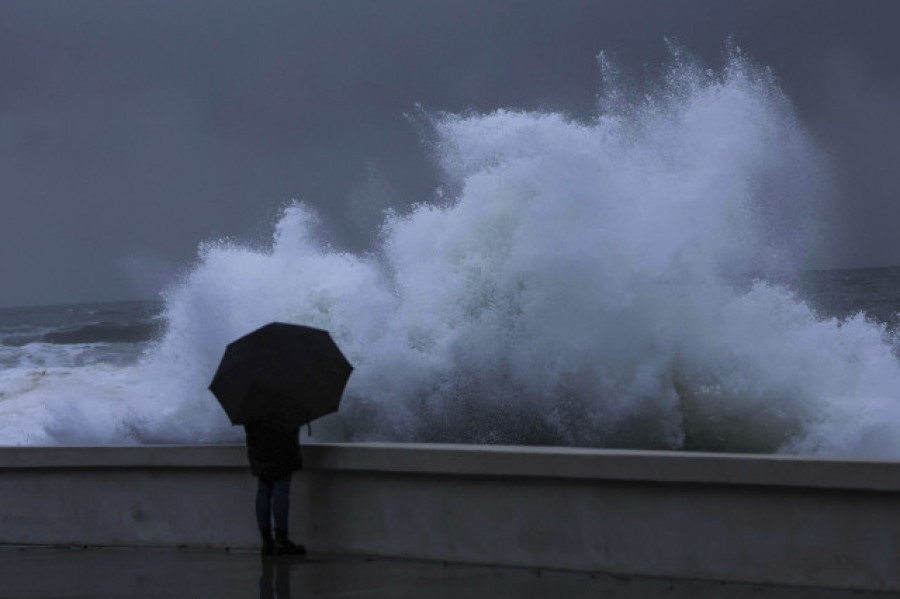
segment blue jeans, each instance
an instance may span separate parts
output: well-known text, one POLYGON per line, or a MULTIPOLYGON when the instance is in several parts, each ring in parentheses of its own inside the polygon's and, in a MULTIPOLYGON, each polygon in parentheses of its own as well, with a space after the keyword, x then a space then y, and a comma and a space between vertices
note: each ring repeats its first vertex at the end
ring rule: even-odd
POLYGON ((288 530, 289 510, 289 496, 291 475, 289 474, 272 481, 265 481, 259 478, 256 500, 256 513, 259 529, 267 529, 271 528, 271 521, 274 515, 274 529, 288 530))

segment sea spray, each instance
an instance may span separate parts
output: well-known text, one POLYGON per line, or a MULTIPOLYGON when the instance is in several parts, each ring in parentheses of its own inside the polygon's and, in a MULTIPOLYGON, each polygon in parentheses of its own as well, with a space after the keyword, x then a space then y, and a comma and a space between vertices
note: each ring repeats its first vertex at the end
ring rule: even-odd
POLYGON ((225 242, 204 243, 196 266, 166 294, 166 332, 136 366, 92 371, 52 370, 14 399, 32 410, 19 428, 0 428, 2 442, 218 442, 241 440, 206 388, 227 341, 267 322, 281 320, 328 328, 355 366, 340 412, 313 425, 316 439, 539 444, 898 456, 900 368, 885 329, 860 315, 841 321, 821 317, 781 284, 815 253, 822 206, 827 198, 826 165, 772 76, 732 49, 721 72, 706 71, 676 51, 665 76, 642 95, 618 85, 611 62, 601 57, 604 82, 596 118, 584 123, 558 114, 513 112, 433 116, 434 148, 452 194, 385 218, 377 248, 366 254, 341 253, 318 241, 316 214, 300 202, 285 209, 268 249, 225 242))

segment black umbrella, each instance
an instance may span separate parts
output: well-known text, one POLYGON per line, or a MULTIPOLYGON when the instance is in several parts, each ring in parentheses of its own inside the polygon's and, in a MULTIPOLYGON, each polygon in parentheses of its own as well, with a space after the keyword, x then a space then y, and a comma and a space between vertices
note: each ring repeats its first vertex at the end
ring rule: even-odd
POLYGON ((272 322, 238 339, 229 344, 209 387, 228 415, 233 424, 242 424, 262 420, 276 421, 286 427, 296 427, 337 410, 344 389, 353 368, 341 352, 327 331, 300 325, 272 322))

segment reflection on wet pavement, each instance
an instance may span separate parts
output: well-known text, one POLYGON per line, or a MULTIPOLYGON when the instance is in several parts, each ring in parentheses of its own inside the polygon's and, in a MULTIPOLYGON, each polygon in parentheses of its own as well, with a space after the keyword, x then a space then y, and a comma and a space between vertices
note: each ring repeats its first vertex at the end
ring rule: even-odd
POLYGON ((98 599, 129 597, 154 598, 197 597, 283 599, 352 597, 356 599, 454 598, 475 599, 604 597, 608 599, 847 599, 854 597, 897 597, 886 593, 866 593, 616 576, 598 574, 447 564, 429 562, 314 555, 307 558, 261 558, 258 554, 207 550, 27 548, 1 547, 0 552, 0 598, 30 599, 51 597, 61 599, 89 598, 98 599))

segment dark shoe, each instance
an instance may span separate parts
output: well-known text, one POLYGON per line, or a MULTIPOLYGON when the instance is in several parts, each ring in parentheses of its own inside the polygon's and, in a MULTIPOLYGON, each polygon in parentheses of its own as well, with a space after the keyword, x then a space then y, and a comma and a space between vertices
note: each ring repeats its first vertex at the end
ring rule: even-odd
POLYGON ((263 528, 265 529, 260 529, 260 531, 262 542, 261 554, 265 556, 275 554, 275 545, 274 541, 272 537, 271 529, 267 528, 263 528))
POLYGON ((301 544, 295 544, 288 538, 288 534, 286 530, 275 529, 275 534, 274 549, 276 555, 305 555, 306 551, 305 546, 301 544))

